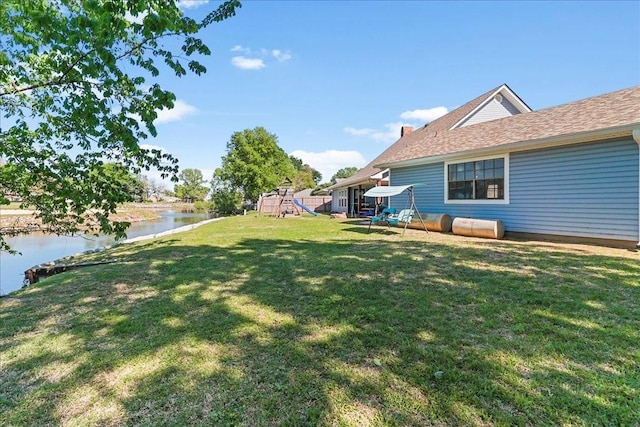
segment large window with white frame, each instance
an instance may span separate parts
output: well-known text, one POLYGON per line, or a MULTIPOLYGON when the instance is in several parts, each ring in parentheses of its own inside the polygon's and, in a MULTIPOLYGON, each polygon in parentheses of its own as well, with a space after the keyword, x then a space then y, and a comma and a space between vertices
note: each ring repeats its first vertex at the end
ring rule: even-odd
POLYGON ((445 163, 445 201, 449 203, 508 203, 508 156, 495 157, 451 162, 445 163))

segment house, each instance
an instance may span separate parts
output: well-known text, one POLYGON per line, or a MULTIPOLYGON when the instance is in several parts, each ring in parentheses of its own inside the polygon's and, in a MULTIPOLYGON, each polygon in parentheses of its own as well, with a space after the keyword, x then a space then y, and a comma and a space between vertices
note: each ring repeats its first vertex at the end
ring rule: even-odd
POLYGON ((370 163, 351 177, 337 180, 336 184, 328 188, 332 195, 332 201, 331 208, 332 212, 342 212, 347 213, 351 216, 357 216, 369 214, 375 209, 376 201, 371 198, 363 197, 366 191, 374 186, 385 185, 389 185, 389 170, 378 170, 370 163))
MULTIPOLYGON (((501 219, 507 232, 562 237, 594 239, 611 244, 627 246, 640 244, 640 86, 536 111, 532 111, 507 85, 502 85, 465 104, 419 129, 401 134, 400 139, 352 177, 335 185, 334 193, 353 191, 357 188, 374 185, 370 180, 375 172, 388 171, 390 185, 403 185, 420 182, 428 185, 415 190, 417 206, 421 212, 448 213, 451 217, 501 219)), ((391 206, 403 206, 403 196, 395 196, 382 202, 391 206)))

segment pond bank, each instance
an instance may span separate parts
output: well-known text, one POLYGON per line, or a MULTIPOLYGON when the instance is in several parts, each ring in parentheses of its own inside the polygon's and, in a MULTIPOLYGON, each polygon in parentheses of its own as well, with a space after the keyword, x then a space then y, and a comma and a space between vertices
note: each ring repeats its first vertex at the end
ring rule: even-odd
POLYGON ((73 269, 101 264, 118 262, 119 260, 114 260, 94 262, 87 262, 73 263, 73 259, 80 256, 98 252, 109 249, 117 245, 149 240, 156 238, 192 230, 211 222, 220 220, 223 218, 214 218, 158 233, 127 239, 114 245, 107 246, 73 255, 67 256, 57 260, 36 265, 28 269, 24 273, 24 286, 34 284, 38 282, 40 278, 58 274, 73 269))
MULTIPOLYGON (((0 232, 4 235, 11 235, 28 233, 38 231, 48 231, 48 227, 42 224, 41 219, 35 216, 35 211, 31 210, 9 209, 0 209, 0 232)), ((162 209, 133 209, 125 208, 120 210, 110 217, 114 221, 123 221, 133 223, 144 221, 156 220, 160 218, 159 211, 162 209)))
MULTIPOLYGON (((213 218, 205 214, 199 214, 175 212, 158 212, 160 219, 133 223, 127 231, 129 239, 122 241, 116 242, 113 236, 103 235, 96 236, 90 235, 53 235, 37 231, 12 237, 5 236, 7 243, 22 255, 12 255, 5 252, 0 252, 0 295, 8 294, 23 287, 24 272, 33 266, 43 265, 43 261, 60 260, 72 256, 99 251, 114 245, 141 239, 149 239, 161 236, 165 232, 177 229, 186 230, 191 226, 200 223, 205 223, 213 218)), ((79 262, 78 258, 73 260, 65 260, 65 263, 79 262)))

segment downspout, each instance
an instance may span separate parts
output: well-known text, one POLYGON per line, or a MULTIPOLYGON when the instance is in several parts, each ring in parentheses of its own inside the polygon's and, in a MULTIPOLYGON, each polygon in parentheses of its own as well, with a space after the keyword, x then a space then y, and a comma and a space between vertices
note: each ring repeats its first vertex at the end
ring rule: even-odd
POLYGON ((638 242, 636 246, 638 248, 640 248, 640 128, 632 130, 632 136, 635 141, 638 145, 639 149, 638 163, 639 171, 639 180, 638 178, 639 186, 639 191, 638 200, 639 214, 638 223, 639 231, 638 242))

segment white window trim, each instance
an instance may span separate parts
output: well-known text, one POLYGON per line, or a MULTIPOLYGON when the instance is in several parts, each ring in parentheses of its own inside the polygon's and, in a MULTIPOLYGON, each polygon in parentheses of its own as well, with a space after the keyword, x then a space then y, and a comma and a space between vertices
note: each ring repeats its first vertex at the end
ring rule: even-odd
POLYGON ((340 208, 347 208, 347 191, 346 189, 342 189, 338 191, 338 204, 340 208))
POLYGON ((444 162, 444 203, 447 204, 484 205, 502 205, 509 204, 509 178, 510 164, 509 160, 510 156, 508 153, 501 155, 495 155, 479 157, 471 157, 458 159, 444 162), (458 199, 450 200, 448 197, 448 167, 450 164, 454 164, 470 162, 484 160, 495 159, 500 158, 504 159, 504 199, 482 199, 478 200, 464 199, 458 199))

